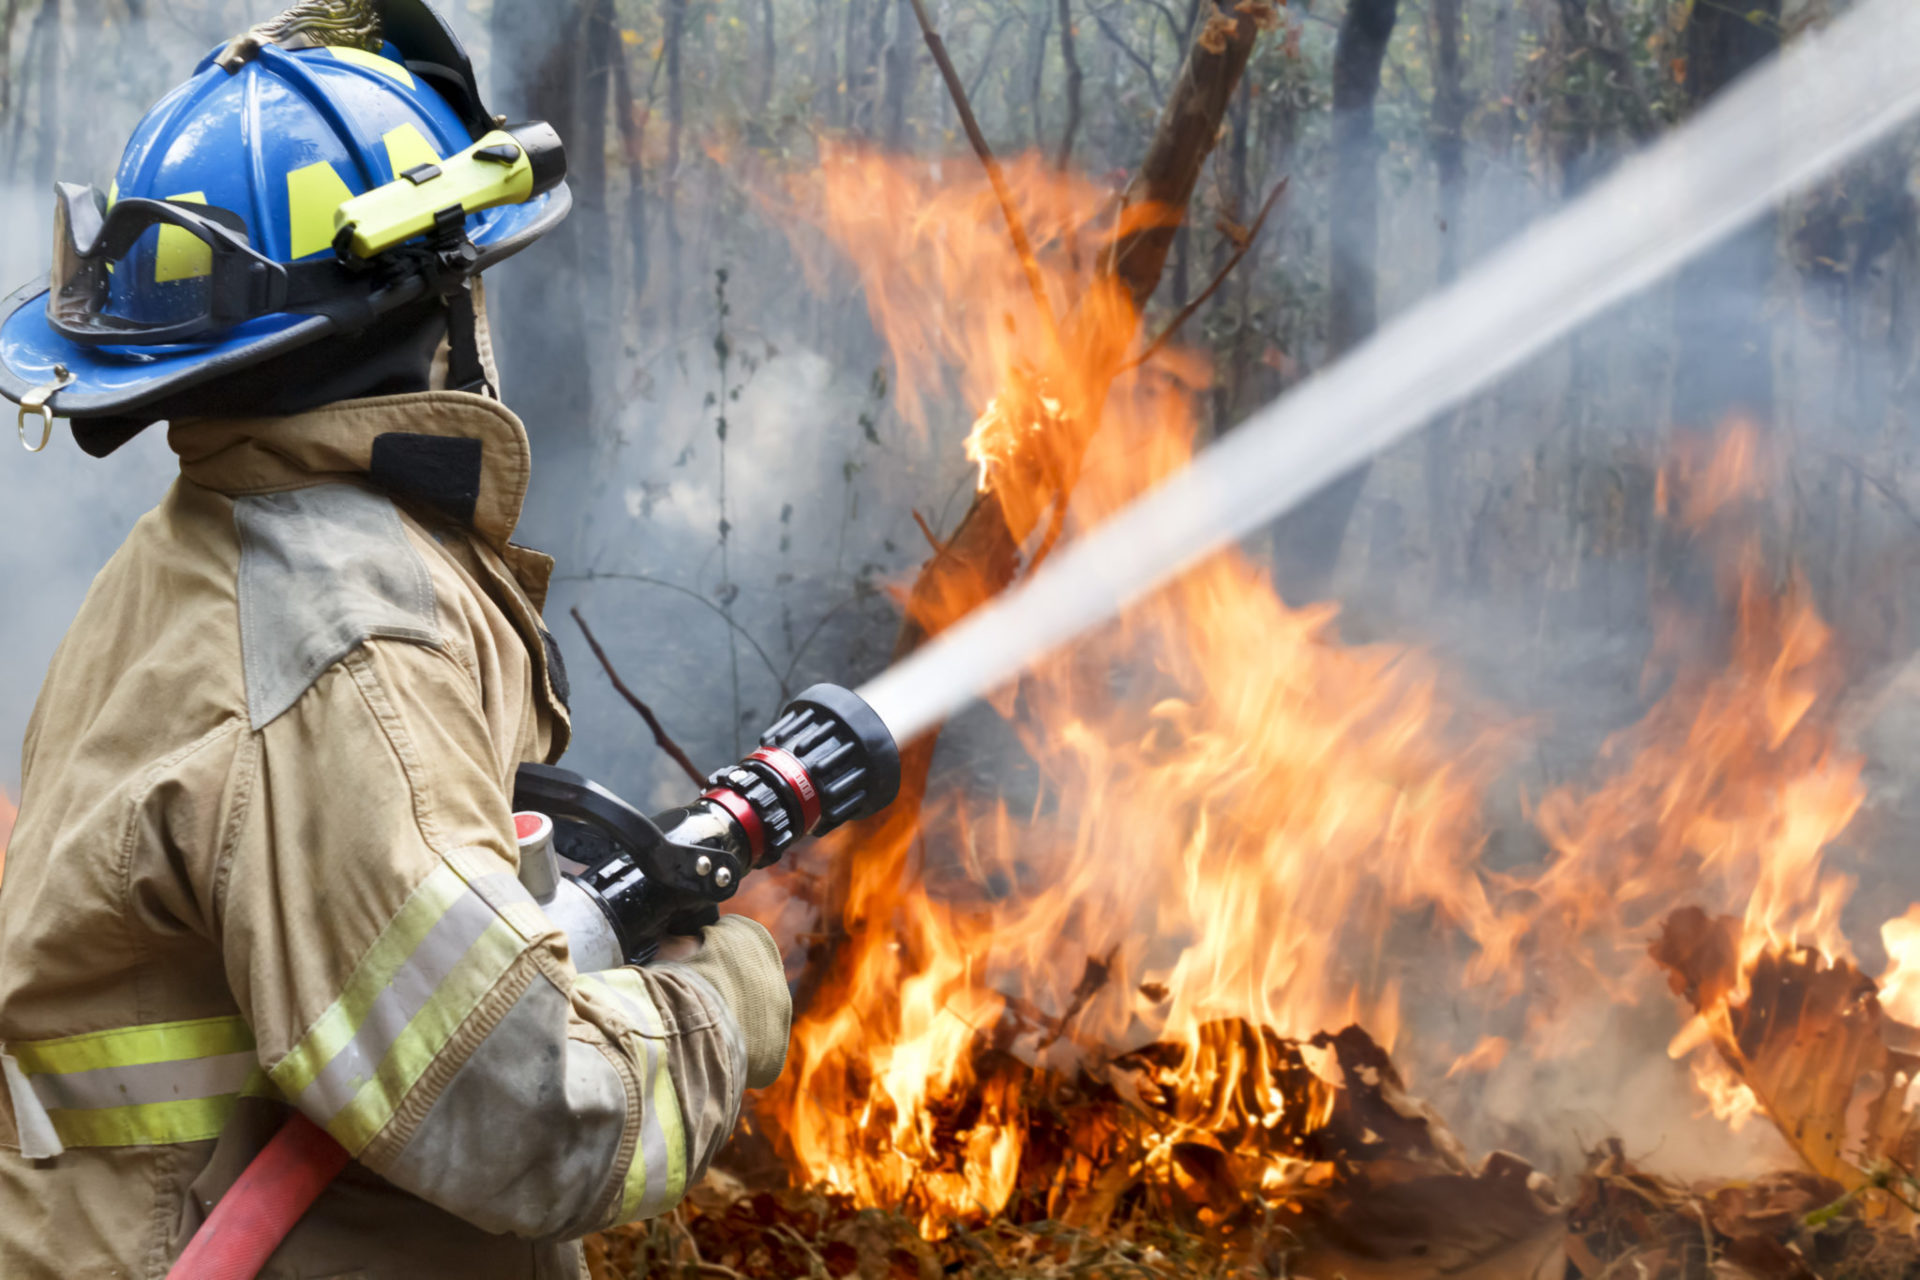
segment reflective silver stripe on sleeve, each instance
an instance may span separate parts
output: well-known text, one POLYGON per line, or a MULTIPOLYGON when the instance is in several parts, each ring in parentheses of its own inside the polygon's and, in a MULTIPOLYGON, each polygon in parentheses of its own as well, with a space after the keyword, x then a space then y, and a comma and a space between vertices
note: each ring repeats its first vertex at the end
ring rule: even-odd
POLYGON ((374 999, 361 1025, 320 1071, 300 1097, 301 1106, 324 1126, 355 1099, 361 1089, 373 1078, 387 1052, 436 993, 443 978, 461 962, 476 941, 498 919, 494 911, 475 894, 461 894, 431 928, 408 959, 374 999))

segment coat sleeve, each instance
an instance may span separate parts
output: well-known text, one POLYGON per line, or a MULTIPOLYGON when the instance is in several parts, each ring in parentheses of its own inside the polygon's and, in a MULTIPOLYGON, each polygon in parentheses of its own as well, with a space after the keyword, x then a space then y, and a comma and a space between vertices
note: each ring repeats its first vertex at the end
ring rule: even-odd
POLYGON ((361 1162, 393 1183, 487 1230, 535 1238, 565 1238, 672 1208, 724 1142, 739 1113, 746 1066, 740 1024, 712 983, 683 965, 576 973, 564 939, 517 881, 508 789, 515 762, 499 760, 471 673, 447 650, 396 641, 371 641, 320 676, 292 708, 258 731, 227 800, 233 832, 216 906, 229 981, 253 1029, 270 1082, 361 1162))

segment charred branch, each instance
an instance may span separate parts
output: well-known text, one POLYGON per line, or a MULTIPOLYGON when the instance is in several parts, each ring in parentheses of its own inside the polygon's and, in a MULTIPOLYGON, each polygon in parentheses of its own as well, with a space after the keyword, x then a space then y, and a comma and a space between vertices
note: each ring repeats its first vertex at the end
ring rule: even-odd
POLYGON ((1116 239, 1109 249, 1102 273, 1124 284, 1137 312, 1157 289, 1174 234, 1182 222, 1205 162, 1212 150, 1259 33, 1259 19, 1253 6, 1241 5, 1231 21, 1217 11, 1192 45, 1161 114, 1145 156, 1123 197, 1123 206, 1157 211, 1140 229, 1116 239))

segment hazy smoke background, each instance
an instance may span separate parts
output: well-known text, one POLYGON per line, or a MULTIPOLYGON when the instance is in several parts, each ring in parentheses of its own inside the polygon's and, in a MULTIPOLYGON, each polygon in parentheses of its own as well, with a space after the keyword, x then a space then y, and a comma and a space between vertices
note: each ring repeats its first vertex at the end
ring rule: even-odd
MULTIPOLYGON (((820 293, 805 288, 784 232, 755 211, 732 170, 695 137, 768 147, 737 119, 691 120, 676 192, 682 246, 672 262, 655 235, 644 306, 607 283, 638 272, 627 248, 582 268, 542 246, 488 282, 505 341, 531 326, 577 324, 595 356, 587 424, 554 421, 565 399, 509 367, 505 398, 529 423, 537 468, 525 540, 564 557, 548 616, 573 672, 576 741, 567 762, 646 805, 684 801, 688 786, 600 674, 566 611, 580 606, 623 671, 703 768, 729 760, 792 692, 817 678, 855 683, 884 665, 897 614, 886 596, 927 554, 911 512, 946 530, 964 505, 970 475, 957 446, 975 406, 947 404, 924 439, 894 413, 890 364, 845 276, 820 293), (724 410, 728 537, 721 549, 719 414, 724 410), (560 297, 569 312, 523 310, 533 296, 560 297)), ((1492 863, 1519 863, 1539 851, 1517 798, 1592 772, 1599 741, 1644 711, 1651 589, 1699 590, 1707 578, 1656 534, 1651 501, 1681 358, 1671 284, 1637 300, 1377 464, 1346 537, 1334 583, 1346 634, 1437 649, 1472 693, 1535 725, 1493 816, 1492 863), (1450 461, 1448 485, 1432 484, 1436 450, 1450 461)), ((1860 676, 1854 720, 1873 761, 1874 798, 1843 849, 1863 877, 1855 935, 1870 968, 1878 959, 1873 929, 1920 889, 1900 832, 1920 810, 1909 778, 1920 747, 1906 603, 1916 585, 1916 516, 1909 504, 1920 261, 1908 181, 1915 141, 1907 136, 1782 214, 1777 269, 1768 280, 1691 280, 1692 300, 1773 321, 1777 436, 1790 448, 1777 552, 1804 565, 1860 676)), ((103 462, 83 457, 63 431, 47 454, 0 460, 0 784, 17 793, 18 742, 47 662, 96 569, 169 482, 174 462, 158 429, 103 462)), ((1548 107, 1521 82, 1481 87, 1512 114, 1504 148, 1475 133, 1460 227, 1443 226, 1423 139, 1425 102, 1390 77, 1382 95, 1380 306, 1386 316, 1433 288, 1441 246, 1451 235, 1465 264, 1577 185, 1530 150, 1554 140, 1528 120, 1548 107)), ((1260 63, 1265 93, 1302 96, 1296 134, 1264 141, 1256 173, 1294 182, 1255 259, 1189 336, 1215 345, 1249 343, 1271 394, 1323 360, 1328 157, 1323 102, 1279 63, 1260 63)), ((1682 1162, 1722 1139, 1695 1120, 1659 1048, 1673 1026, 1666 1009, 1616 1015, 1597 1053, 1549 1073, 1564 1110, 1540 1113, 1538 1081, 1503 1076, 1433 1089, 1476 1136, 1498 1140, 1521 1128, 1591 1138, 1610 1126, 1677 1139, 1665 1156, 1682 1162)), ((57 176, 104 183, 138 114, 217 40, 266 15, 271 5, 211 4, 68 36, 75 67, 57 150, 57 176)), ((0 278, 11 285, 45 270, 48 198, 33 146, 15 144, 0 193, 0 278)), ((1000 780, 1023 767, 989 714, 973 712, 944 739, 939 769, 1000 780)), ((789 66, 763 126, 780 146, 807 131, 798 73, 789 66)), ((1117 61, 1095 78, 1119 114, 1150 119, 1158 103, 1117 61)), ((1318 14, 1290 17, 1306 69, 1323 80, 1334 21, 1318 14)), ((980 102, 997 145, 1028 137, 1017 87, 980 102)), ((719 4, 687 47, 723 79, 731 6, 719 4)), ((450 11, 488 75, 488 5, 471 0, 450 11)), ((1472 0, 1468 27, 1499 32, 1513 5, 1472 0)), ((919 78, 915 112, 947 121, 931 75, 919 78)), ((924 153, 971 165, 928 128, 916 135, 924 153)), ((1604 168, 1611 144, 1596 140, 1566 168, 1604 168)), ((585 211, 591 225, 621 226, 617 181, 608 208, 585 211)), ((1225 178, 1216 163, 1200 197, 1211 212, 1225 178)), ((1105 117, 1093 112, 1084 148, 1101 153, 1105 117)), ((1193 289, 1210 275, 1208 256, 1195 252, 1193 289)), ((515 48, 531 64, 551 50, 515 48)))

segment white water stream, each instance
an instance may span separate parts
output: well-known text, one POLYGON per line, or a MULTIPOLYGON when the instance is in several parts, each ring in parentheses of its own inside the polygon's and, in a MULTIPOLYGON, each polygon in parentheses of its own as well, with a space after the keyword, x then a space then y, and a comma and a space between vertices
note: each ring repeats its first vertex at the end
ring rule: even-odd
POLYGON ((1695 118, 1619 168, 1597 188, 1532 227, 1452 286, 1410 309, 1341 361, 1254 416, 1176 475, 1052 557, 1030 579, 975 612, 858 690, 904 743, 1013 677, 1035 659, 1120 612, 1126 605, 1197 560, 1288 510, 1336 477, 1498 378, 1613 304, 1654 282, 1814 178, 1836 167, 1920 110, 1920 0, 1864 0, 1822 33, 1808 35, 1722 93, 1695 118))

